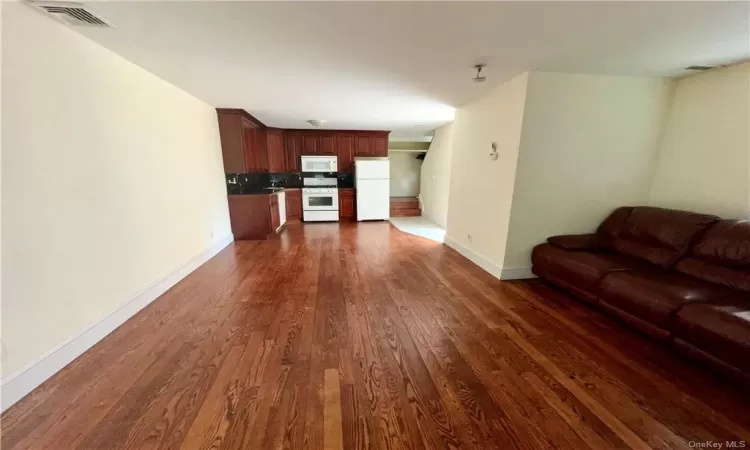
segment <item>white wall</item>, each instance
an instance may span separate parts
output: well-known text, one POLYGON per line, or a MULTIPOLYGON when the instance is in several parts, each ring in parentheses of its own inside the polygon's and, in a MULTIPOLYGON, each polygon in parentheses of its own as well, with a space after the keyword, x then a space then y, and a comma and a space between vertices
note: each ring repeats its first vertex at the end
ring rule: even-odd
POLYGON ((390 150, 389 154, 390 168, 390 196, 395 197, 415 197, 419 194, 420 190, 421 166, 423 162, 415 158, 419 153, 390 150))
POLYGON ((715 70, 681 79, 677 82, 675 95, 663 137, 660 157, 650 193, 650 204, 659 206, 710 213, 729 218, 750 217, 750 62, 741 65, 715 70))
POLYGON ((621 205, 646 204, 652 176, 657 159, 659 139, 672 91, 671 81, 661 78, 630 77, 531 72, 528 81, 525 111, 510 219, 510 226, 503 269, 510 274, 528 272, 530 267, 530 254, 532 247, 552 235, 591 232, 609 212, 621 205))
POLYGON ((434 136, 421 167, 420 194, 423 209, 422 215, 443 228, 447 225, 451 171, 453 152, 453 124, 449 123, 435 130, 434 136))
POLYGON ((2 371, 3 378, 38 358, 45 352, 106 317, 154 283, 168 276, 229 234, 229 222, 216 115, 213 108, 21 3, 3 2, 2 109, 2 200, 3 230, 2 341, 6 348, 2 371))
MULTIPOLYGON (((532 72, 505 83, 481 99, 457 110, 447 147, 453 152, 446 242, 499 278, 514 278, 530 276, 530 250, 551 235, 591 232, 612 209, 624 205, 646 204, 713 213, 726 217, 750 217, 750 63, 675 80, 656 78, 532 72), (501 156, 495 163, 486 158, 492 141, 498 141, 501 156)), ((435 171, 430 164, 430 152, 423 168, 423 197, 429 190, 424 187, 435 171)))
POLYGON ((453 155, 446 236, 446 243, 466 255, 470 255, 490 272, 497 274, 497 270, 503 266, 513 190, 523 117, 527 83, 527 74, 523 74, 496 88, 484 97, 457 110, 453 126, 453 155), (499 159, 493 162, 489 157, 492 142, 497 142, 499 159))

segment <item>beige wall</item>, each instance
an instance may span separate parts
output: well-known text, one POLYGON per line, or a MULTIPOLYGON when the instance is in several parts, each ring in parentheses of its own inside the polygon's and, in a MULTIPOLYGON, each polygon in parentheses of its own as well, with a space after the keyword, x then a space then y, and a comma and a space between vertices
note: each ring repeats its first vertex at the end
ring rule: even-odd
POLYGON ((420 195, 423 209, 422 215, 445 229, 447 224, 452 158, 453 154, 453 123, 437 128, 421 168, 421 176, 420 195))
POLYGON ((529 75, 523 127, 503 271, 513 277, 513 270, 530 268, 530 254, 532 247, 552 235, 589 232, 612 210, 621 205, 646 204, 653 171, 657 158, 659 139, 672 91, 671 81, 661 78, 629 77, 533 72, 529 75))
POLYGON ((418 195, 420 190, 420 182, 422 161, 415 158, 419 153, 390 150, 389 154, 390 168, 390 195, 394 197, 400 196, 409 197, 414 197, 418 195))
POLYGON ((675 96, 663 136, 660 157, 651 188, 649 201, 652 205, 710 213, 729 218, 750 217, 750 62, 741 65, 711 71, 682 79, 677 82, 675 96))
POLYGON ((3 231, 2 340, 7 350, 2 369, 3 378, 109 314, 159 280, 177 270, 230 233, 216 114, 209 106, 23 4, 6 2, 3 6, 2 105, 2 201, 3 231))
POLYGON ((522 125, 527 84, 527 74, 523 74, 496 88, 483 98, 458 109, 453 125, 453 154, 446 237, 447 244, 464 252, 474 254, 476 259, 483 261, 485 267, 497 268, 503 265, 513 189, 522 125), (493 162, 489 156, 493 142, 497 143, 499 158, 493 162))
MULTIPOLYGON (((551 235, 590 232, 616 206, 644 204, 708 212, 727 217, 750 217, 750 63, 675 80, 658 78, 532 72, 503 84, 481 99, 457 110, 448 146, 438 141, 437 149, 449 148, 452 154, 446 242, 495 275, 504 278, 530 276, 530 250, 551 235), (500 158, 494 163, 487 158, 492 140, 499 142, 500 158)), ((423 169, 423 196, 429 200, 425 186, 436 171, 429 162, 431 149, 423 169)))

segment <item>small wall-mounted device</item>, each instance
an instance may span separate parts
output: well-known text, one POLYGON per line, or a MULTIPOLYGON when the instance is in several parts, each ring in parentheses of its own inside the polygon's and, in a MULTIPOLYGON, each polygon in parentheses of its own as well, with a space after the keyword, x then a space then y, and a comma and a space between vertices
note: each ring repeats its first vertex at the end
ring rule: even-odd
POLYGON ((489 156, 490 156, 491 160, 494 161, 498 159, 497 145, 496 142, 492 142, 492 151, 489 156))

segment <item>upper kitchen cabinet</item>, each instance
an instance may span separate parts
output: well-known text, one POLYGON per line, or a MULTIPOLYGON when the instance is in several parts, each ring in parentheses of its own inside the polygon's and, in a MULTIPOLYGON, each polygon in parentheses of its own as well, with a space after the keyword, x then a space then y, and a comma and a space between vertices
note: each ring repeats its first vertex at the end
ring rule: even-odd
POLYGON ((266 134, 266 140, 268 152, 268 171, 271 173, 284 173, 287 171, 286 167, 286 163, 284 143, 284 136, 282 131, 277 129, 267 129, 266 134))
POLYGON ((265 126, 243 110, 237 109, 217 109, 222 155, 225 173, 243 173, 263 171, 268 171, 268 159, 265 126))
POLYGON ((293 132, 286 132, 284 137, 285 153, 285 168, 286 172, 300 172, 300 165, 301 163, 300 158, 302 146, 302 139, 300 134, 293 132))
POLYGON ((371 143, 372 145, 372 156, 379 157, 388 157, 388 135, 386 134, 384 135, 373 135, 371 143))
POLYGON ((302 134, 302 148, 301 155, 319 155, 322 149, 321 135, 316 134, 302 134))
POLYGON ((321 136, 321 141, 320 139, 321 147, 319 153, 322 155, 336 155, 335 139, 333 134, 327 134, 321 136))
POLYGON ((338 172, 351 173, 355 170, 354 169, 355 144, 356 136, 350 134, 338 133, 336 136, 336 144, 337 154, 338 172))
POLYGON ((223 161, 225 173, 243 173, 247 172, 247 168, 245 158, 245 141, 246 137, 241 114, 237 112, 225 112, 217 110, 223 161))
POLYGON ((273 173, 300 172, 301 168, 300 155, 336 155, 338 159, 338 171, 346 173, 352 173, 354 157, 388 157, 388 131, 321 130, 285 129, 267 127, 245 111, 240 109, 217 109, 225 173, 269 172, 273 173))
POLYGON ((248 168, 249 172, 269 172, 269 157, 268 152, 266 130, 256 126, 248 121, 251 125, 247 129, 251 137, 247 138, 247 142, 251 142, 250 146, 246 148, 246 161, 249 161, 248 168))
POLYGON ((356 136, 355 156, 360 157, 388 157, 388 138, 389 132, 377 131, 373 131, 371 132, 359 132, 356 136))
POLYGON ((372 137, 368 134, 357 135, 356 139, 355 156, 360 157, 368 157, 372 156, 372 137))

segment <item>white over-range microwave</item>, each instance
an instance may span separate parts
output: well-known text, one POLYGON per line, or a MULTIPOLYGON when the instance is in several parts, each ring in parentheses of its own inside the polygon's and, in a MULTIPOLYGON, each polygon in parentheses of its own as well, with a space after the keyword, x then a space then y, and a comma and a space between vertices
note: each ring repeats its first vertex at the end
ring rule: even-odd
POLYGON ((301 156, 301 172, 315 172, 324 173, 337 172, 337 156, 301 156))

